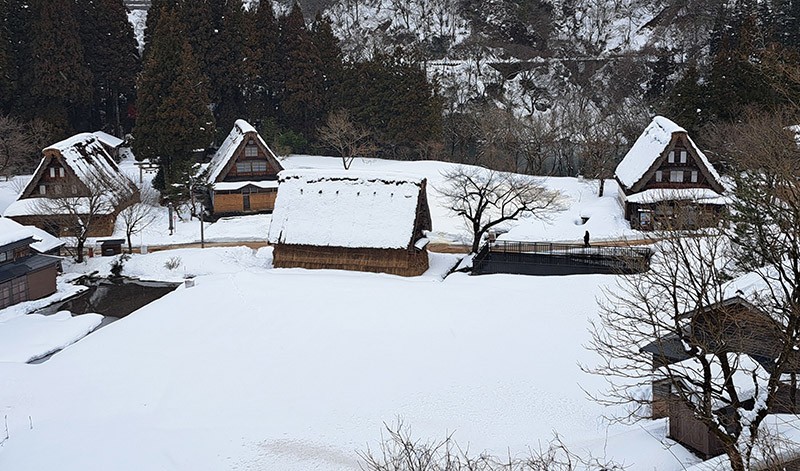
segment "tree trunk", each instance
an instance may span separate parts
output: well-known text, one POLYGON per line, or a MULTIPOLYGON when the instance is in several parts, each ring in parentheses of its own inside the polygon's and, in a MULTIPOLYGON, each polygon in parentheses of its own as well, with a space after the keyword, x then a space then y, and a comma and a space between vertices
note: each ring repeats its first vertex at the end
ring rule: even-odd
POLYGON ((746 471, 746 469, 741 452, 734 446, 736 445, 730 444, 726 454, 728 456, 732 471, 746 471))
POLYGON ((601 177, 599 180, 599 192, 598 196, 601 197, 605 196, 604 195, 604 183, 605 179, 601 177))
POLYGON ((76 250, 77 248, 76 261, 78 263, 83 263, 84 259, 83 258, 83 252, 85 241, 84 239, 79 238, 77 239, 76 250))
POLYGON ((129 232, 125 235, 127 236, 128 252, 130 254, 132 254, 132 250, 131 233, 129 232))

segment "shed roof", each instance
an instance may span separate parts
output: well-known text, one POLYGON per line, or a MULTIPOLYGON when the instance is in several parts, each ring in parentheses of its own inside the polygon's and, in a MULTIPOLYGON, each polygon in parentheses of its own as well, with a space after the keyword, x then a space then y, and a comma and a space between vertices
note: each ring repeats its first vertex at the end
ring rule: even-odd
POLYGON ((102 131, 95 131, 93 133, 98 140, 104 145, 111 148, 115 148, 121 146, 124 140, 117 137, 102 131))
POLYGON ((426 183, 425 178, 399 174, 346 171, 314 170, 281 171, 279 190, 269 232, 270 243, 356 248, 406 249, 414 243, 415 230, 420 198, 425 196, 424 188, 426 183))
POLYGON ((34 242, 29 246, 40 253, 44 253, 66 244, 65 242, 41 229, 34 226, 24 226, 13 220, 5 217, 0 217, 0 246, 8 245, 15 242, 22 241, 29 238, 33 238, 34 242))
POLYGON ((712 178, 719 182, 720 177, 707 158, 691 139, 685 129, 665 117, 655 116, 616 168, 615 174, 620 183, 627 188, 631 188, 645 176, 670 144, 675 133, 682 133, 687 134, 687 140, 701 162, 707 169, 712 178))
POLYGON ((240 119, 235 122, 231 131, 213 157, 207 168, 209 182, 217 182, 220 178, 224 177, 223 172, 232 158, 235 156, 237 150, 242 144, 246 135, 250 134, 255 137, 258 141, 266 150, 269 156, 277 163, 277 157, 253 126, 244 120, 240 119))

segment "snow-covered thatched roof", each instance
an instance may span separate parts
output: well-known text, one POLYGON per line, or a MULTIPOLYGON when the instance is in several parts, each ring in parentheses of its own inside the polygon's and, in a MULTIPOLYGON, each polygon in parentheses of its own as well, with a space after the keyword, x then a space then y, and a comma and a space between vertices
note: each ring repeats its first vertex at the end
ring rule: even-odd
POLYGON ((24 240, 32 237, 35 241, 29 246, 40 253, 44 253, 54 249, 65 244, 59 238, 55 237, 43 230, 33 226, 25 226, 5 217, 0 217, 0 246, 6 245, 24 240))
POLYGON ((349 171, 314 170, 281 171, 279 190, 269 232, 269 243, 355 248, 405 249, 415 242, 414 237, 420 199, 425 197, 426 179, 419 177, 396 174, 349 171))
POLYGON ((268 157, 272 159, 274 163, 278 162, 277 157, 252 125, 245 120, 239 119, 235 123, 233 128, 217 151, 207 167, 208 181, 215 182, 224 177, 223 171, 227 168, 229 163, 245 140, 246 135, 255 138, 260 145, 266 150, 268 157))
POLYGON ((102 144, 110 148, 114 148, 118 147, 122 145, 124 141, 117 137, 102 131, 95 131, 93 133, 102 144))
POLYGON ((637 140, 616 168, 615 175, 619 181, 625 188, 630 189, 640 181, 654 166, 672 141, 674 134, 679 133, 687 134, 686 138, 693 151, 700 160, 699 164, 705 167, 714 181, 719 182, 720 177, 707 158, 691 139, 683 128, 667 118, 660 116, 656 116, 637 140))
POLYGON ((627 202, 641 204, 649 204, 667 201, 691 201, 697 203, 711 205, 725 205, 729 203, 728 199, 713 190, 705 188, 657 188, 647 190, 629 195, 625 197, 627 202))

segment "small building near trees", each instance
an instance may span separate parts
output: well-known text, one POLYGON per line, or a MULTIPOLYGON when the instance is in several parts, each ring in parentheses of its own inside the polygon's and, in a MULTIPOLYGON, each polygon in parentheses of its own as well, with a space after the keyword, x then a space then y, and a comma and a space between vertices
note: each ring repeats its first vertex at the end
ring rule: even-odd
POLYGON ((79 226, 88 227, 89 237, 108 236, 113 233, 116 217, 121 210, 139 201, 139 191, 135 184, 123 173, 97 137, 90 133, 81 133, 45 148, 41 162, 17 200, 6 209, 4 215, 24 225, 33 225, 57 236, 72 236, 79 226))
MULTIPOLYGON (((46 297, 56 292, 56 279, 61 259, 57 257, 36 253, 32 246, 43 241, 36 239, 30 227, 23 226, 7 218, 0 218, 0 309, 22 302, 46 297)), ((44 247, 50 247, 47 241, 44 247)))
POLYGON ((615 177, 621 188, 620 198, 625 211, 625 216, 633 229, 652 230, 660 228, 687 228, 703 226, 724 208, 726 203, 725 190, 719 175, 702 151, 696 146, 685 130, 667 118, 656 116, 637 140, 616 168, 615 177))
POLYGON ((269 242, 274 245, 273 264, 279 268, 337 269, 386 273, 404 276, 419 276, 429 268, 426 233, 432 228, 426 190, 427 182, 424 178, 356 171, 302 170, 281 172, 280 188, 269 232, 269 242))
POLYGON ((208 185, 209 197, 214 215, 227 215, 269 212, 273 210, 278 188, 278 173, 283 169, 277 157, 253 127, 244 120, 237 120, 232 130, 217 151, 203 173, 208 185))

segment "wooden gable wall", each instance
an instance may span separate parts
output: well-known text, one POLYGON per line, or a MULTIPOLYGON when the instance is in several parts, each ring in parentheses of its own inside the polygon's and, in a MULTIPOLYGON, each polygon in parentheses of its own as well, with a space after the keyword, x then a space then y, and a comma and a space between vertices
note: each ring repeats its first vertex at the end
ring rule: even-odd
POLYGON ((225 165, 225 169, 220 174, 216 181, 232 182, 248 180, 254 181, 265 180, 273 180, 277 179, 277 175, 282 169, 280 163, 275 160, 271 153, 261 142, 255 133, 247 133, 229 161, 225 165), (255 150, 250 151, 248 147, 255 150))
POLYGON ((69 166, 65 164, 63 159, 59 153, 55 151, 47 151, 43 158, 43 164, 39 166, 36 172, 22 194, 20 198, 57 197, 88 196, 88 190, 69 166))
POLYGON ((651 189, 678 188, 708 188, 720 193, 724 191, 721 185, 714 177, 705 166, 685 133, 674 133, 669 144, 645 175, 630 189, 630 193, 635 193, 651 189))

